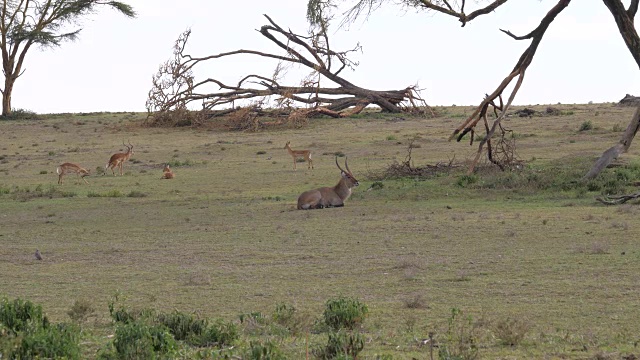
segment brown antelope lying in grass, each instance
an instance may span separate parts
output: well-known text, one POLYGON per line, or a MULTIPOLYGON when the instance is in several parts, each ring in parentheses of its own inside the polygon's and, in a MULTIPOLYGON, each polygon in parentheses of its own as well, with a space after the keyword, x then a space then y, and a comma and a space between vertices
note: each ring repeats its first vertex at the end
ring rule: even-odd
POLYGON ((293 158, 294 170, 296 170, 296 162, 298 158, 304 158, 308 163, 308 169, 313 169, 313 163, 311 159, 311 154, 310 150, 292 150, 290 146, 290 141, 287 141, 287 142, 284 148, 288 150, 288 152, 293 158))
POLYGON ((111 168, 113 175, 115 176, 114 168, 117 166, 119 167, 121 177, 123 174, 123 163, 129 160, 133 152, 133 146, 129 141, 129 146, 125 145, 123 140, 123 145, 127 148, 127 152, 123 153, 117 153, 112 155, 109 161, 105 167, 105 173, 108 168, 111 168))
POLYGON ((341 171, 341 178, 337 185, 333 187, 324 187, 304 192, 298 197, 297 209, 303 210, 314 209, 319 209, 329 207, 340 207, 344 206, 344 201, 350 196, 352 191, 351 189, 359 185, 359 183, 352 174, 348 167, 347 160, 345 157, 345 163, 346 171, 341 168, 336 157, 336 165, 341 171))
POLYGON ((59 176, 58 184, 63 184, 62 179, 65 174, 72 173, 76 173, 87 185, 88 183, 84 177, 86 176, 90 176, 90 172, 77 164, 73 163, 64 163, 57 167, 56 171, 59 176))
POLYGON ((166 164, 163 170, 163 174, 161 178, 162 179, 172 179, 176 176, 175 175, 172 171, 169 166, 169 164, 166 164))

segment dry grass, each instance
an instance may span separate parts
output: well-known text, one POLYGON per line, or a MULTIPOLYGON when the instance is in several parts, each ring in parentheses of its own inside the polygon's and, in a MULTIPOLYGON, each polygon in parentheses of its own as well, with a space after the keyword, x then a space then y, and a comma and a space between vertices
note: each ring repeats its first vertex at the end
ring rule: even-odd
MULTIPOLYGON (((326 299, 339 295, 358 297, 371 308, 365 328, 369 340, 362 355, 390 354, 399 359, 426 358, 429 347, 415 347, 415 338, 422 339, 432 330, 440 342, 453 306, 477 318, 530 318, 532 326, 520 342, 527 346, 502 347, 487 336, 479 352, 482 358, 588 357, 600 353, 631 353, 640 328, 637 320, 638 298, 630 294, 640 281, 637 211, 603 206, 592 200, 597 193, 577 194, 571 191, 478 190, 456 184, 458 172, 420 181, 410 178, 383 180, 384 187, 367 192, 372 181, 364 175, 405 159, 408 143, 420 135, 420 147, 412 148, 412 158, 418 166, 457 159, 462 163, 474 155, 476 147, 446 140, 452 129, 471 111, 470 107, 436 108, 441 118, 391 121, 382 118, 312 120, 305 128, 243 133, 186 129, 143 128, 137 125, 144 115, 120 114, 64 115, 36 121, 0 122, 0 132, 6 136, 0 146, 0 295, 23 298, 40 303, 55 322, 68 319, 66 313, 75 300, 87 300, 95 309, 95 332, 108 334, 107 301, 117 290, 128 296, 131 305, 198 313, 235 320, 238 314, 259 311, 269 314, 277 303, 292 303, 304 313, 319 315, 326 299), (304 189, 335 185, 340 176, 333 159, 336 152, 347 154, 352 172, 362 182, 343 208, 313 211, 295 211, 295 199, 304 189), (70 160, 90 169, 103 168, 110 155, 121 147, 124 138, 136 145, 132 160, 124 165, 125 176, 90 176, 88 185, 70 182, 58 187, 55 166, 70 160), (290 157, 281 145, 288 140, 313 145, 315 170, 292 170, 290 157), (34 189, 40 184, 75 196, 14 196, 16 189, 34 189), (176 181, 160 181, 161 166, 173 160, 176 181), (574 353, 588 334, 595 339, 586 352, 574 353), (405 319, 416 317, 411 336, 393 329, 407 328, 405 319), (88 193, 116 194, 123 197, 88 197, 88 193), (38 262, 32 257, 38 247, 45 260, 38 262), (132 192, 146 197, 128 197, 132 192), (428 303, 414 294, 424 294, 428 303)), ((519 134, 536 134, 517 138, 518 156, 537 167, 578 157, 594 158, 617 141, 620 134, 606 129, 631 116, 632 109, 595 105, 553 105, 568 115, 506 119, 505 125, 519 134), (589 119, 595 130, 578 132, 579 125, 589 119)), ((291 341, 284 346, 291 358, 304 358, 304 343, 291 341)), ((640 152, 635 145, 621 161, 634 162, 640 152)), ((87 341, 92 350, 107 339, 99 336, 87 341)), ((477 185, 500 175, 478 174, 477 185)))

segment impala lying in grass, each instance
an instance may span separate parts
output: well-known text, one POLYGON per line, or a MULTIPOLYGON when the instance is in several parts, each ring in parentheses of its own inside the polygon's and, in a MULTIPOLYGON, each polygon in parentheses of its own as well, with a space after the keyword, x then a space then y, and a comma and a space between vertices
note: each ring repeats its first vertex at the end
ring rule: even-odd
POLYGON ((336 165, 341 171, 341 178, 337 185, 333 187, 324 187, 304 192, 298 197, 297 209, 303 210, 314 209, 319 209, 329 207, 340 207, 344 206, 344 201, 350 196, 352 191, 351 189, 359 185, 359 183, 348 168, 347 160, 345 157, 345 163, 346 171, 341 168, 336 157, 336 165))
POLYGON ((170 168, 169 164, 166 164, 163 170, 163 174, 161 178, 162 179, 172 179, 176 176, 175 175, 170 168))

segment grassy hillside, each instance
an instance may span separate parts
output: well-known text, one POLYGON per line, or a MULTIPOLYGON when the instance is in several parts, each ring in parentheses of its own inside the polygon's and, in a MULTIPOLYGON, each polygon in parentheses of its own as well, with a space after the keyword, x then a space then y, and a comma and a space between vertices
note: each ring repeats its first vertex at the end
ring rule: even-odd
MULTIPOLYGON (((504 123, 517 138, 517 154, 526 163, 523 171, 502 173, 486 165, 474 176, 465 176, 465 163, 475 155, 476 145, 446 141, 450 133, 473 109, 469 107, 441 107, 435 120, 372 114, 354 119, 314 120, 304 129, 276 129, 253 133, 200 129, 164 129, 140 127, 140 113, 54 115, 41 120, 0 122, 0 297, 28 299, 40 304, 54 322, 69 321, 68 312, 75 300, 86 301, 96 309, 95 315, 82 325, 86 332, 82 347, 85 356, 93 357, 114 332, 107 305, 114 294, 126 295, 128 307, 197 312, 200 316, 238 322, 238 315, 254 312, 273 313, 277 303, 295 306, 302 322, 310 324, 322 314, 326 300, 341 296, 357 298, 370 308, 362 332, 367 342, 360 358, 424 359, 430 357, 430 346, 421 344, 431 331, 437 343, 451 346, 456 333, 448 332, 452 308, 460 309, 465 317, 454 319, 477 344, 479 358, 618 358, 630 354, 638 355, 640 298, 636 294, 640 282, 639 209, 635 204, 609 208, 593 199, 606 191, 633 192, 640 173, 639 148, 635 143, 619 164, 589 184, 578 181, 598 155, 617 141, 634 110, 609 104, 555 105, 562 113, 554 116, 510 117, 504 123), (344 153, 360 185, 343 208, 308 211, 295 210, 296 196, 308 189, 336 184, 340 176, 333 159, 336 152, 344 153), (407 178, 378 180, 379 173, 395 161, 404 161, 410 139, 414 139, 412 158, 415 166, 451 162, 460 166, 426 179, 407 178), (134 144, 134 156, 124 165, 125 177, 98 174, 113 153, 123 150, 122 141, 134 144), (87 186, 71 174, 57 186, 56 165, 74 161, 93 171, 87 186), (289 140, 294 149, 311 149, 316 169, 308 171, 302 162, 294 172, 291 158, 283 146, 289 140), (171 163, 176 179, 160 180, 164 163, 171 163), (524 336, 515 346, 505 345, 504 338, 522 332, 524 336), (32 257, 36 247, 44 256, 41 262, 32 257)), ((243 343, 260 336, 275 339, 289 358, 305 358, 307 335, 257 333, 243 325, 243 343)), ((310 331, 310 347, 326 342, 326 334, 310 331)), ((543 112, 546 106, 532 107, 543 112)))

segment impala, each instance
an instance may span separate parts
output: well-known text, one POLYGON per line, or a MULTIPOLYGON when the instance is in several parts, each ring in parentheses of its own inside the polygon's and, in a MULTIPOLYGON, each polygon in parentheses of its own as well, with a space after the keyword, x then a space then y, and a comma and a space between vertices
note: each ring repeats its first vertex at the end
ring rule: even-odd
POLYGON ((57 167, 56 171, 59 176, 58 184, 63 184, 62 179, 65 174, 72 173, 76 173, 87 185, 88 183, 84 177, 90 175, 89 171, 74 163, 64 163, 57 167))
POLYGON ((313 169, 313 163, 311 159, 311 154, 310 150, 292 150, 290 146, 290 141, 287 141, 287 142, 284 148, 287 149, 288 153, 293 157, 294 170, 296 170, 296 162, 298 158, 304 158, 308 163, 308 170, 309 168, 313 169))
POLYGON ((341 178, 337 185, 333 187, 324 187, 307 191, 301 194, 298 199, 297 208, 301 210, 316 209, 331 207, 340 207, 344 206, 344 201, 350 196, 352 191, 351 189, 359 185, 359 183, 348 168, 347 160, 345 157, 345 163, 346 171, 341 168, 336 157, 336 164, 341 173, 341 178))
POLYGON ((125 145, 123 140, 123 145, 127 148, 127 152, 123 153, 117 153, 112 155, 109 161, 105 167, 105 173, 108 168, 111 168, 113 175, 115 176, 114 168, 117 166, 119 167, 121 177, 123 174, 123 163, 129 160, 133 152, 133 146, 129 141, 129 146, 125 145))
POLYGON ((161 178, 162 179, 172 179, 176 176, 175 175, 172 171, 169 166, 169 164, 166 164, 163 170, 163 174, 161 178))

